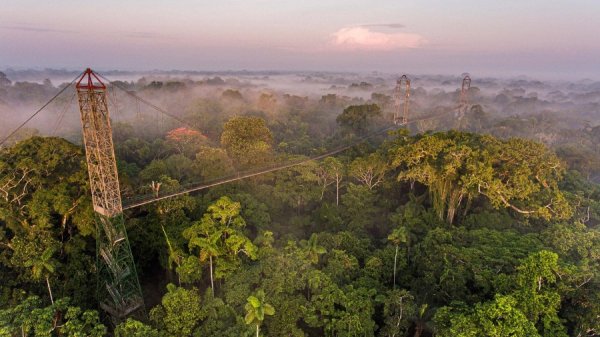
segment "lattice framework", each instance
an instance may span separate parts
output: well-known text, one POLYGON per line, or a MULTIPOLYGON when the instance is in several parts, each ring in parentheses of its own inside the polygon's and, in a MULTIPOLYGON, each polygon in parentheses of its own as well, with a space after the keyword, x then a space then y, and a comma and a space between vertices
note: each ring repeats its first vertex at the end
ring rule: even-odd
POLYGON ((397 82, 394 93, 395 99, 394 122, 396 125, 400 124, 405 126, 408 122, 409 111, 410 93, 410 80, 406 75, 402 75, 400 79, 397 80, 397 82))
POLYGON ((112 132, 106 94, 106 87, 89 67, 77 83, 76 87, 78 95, 87 165, 93 204, 96 220, 97 240, 98 298, 102 309, 109 314, 113 322, 117 323, 136 313, 143 315, 144 304, 141 290, 124 224, 119 183, 112 136, 112 132))

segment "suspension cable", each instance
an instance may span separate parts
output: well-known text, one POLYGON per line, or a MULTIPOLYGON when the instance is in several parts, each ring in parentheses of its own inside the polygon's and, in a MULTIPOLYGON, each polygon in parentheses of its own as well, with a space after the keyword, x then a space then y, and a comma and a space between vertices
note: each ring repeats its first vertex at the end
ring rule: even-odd
POLYGON ((146 199, 146 196, 142 196, 142 200, 127 205, 123 205, 124 210, 138 207, 147 204, 177 196, 182 195, 231 182, 286 169, 304 164, 308 162, 322 159, 340 153, 366 141, 367 139, 388 131, 397 127, 395 124, 394 126, 390 126, 360 138, 360 139, 342 147, 335 149, 319 155, 314 156, 290 163, 278 165, 270 168, 244 174, 238 174, 226 178, 222 178, 210 182, 184 189, 183 191, 174 192, 163 196, 146 199))
POLYGON ((192 129, 197 130, 197 127, 193 126, 188 122, 181 118, 165 110, 145 99, 130 91, 126 89, 120 85, 101 74, 96 72, 97 75, 109 83, 113 86, 123 91, 128 95, 141 102, 149 106, 159 112, 191 128, 192 129))
POLYGON ((76 92, 74 92, 71 97, 70 100, 65 101, 65 105, 63 107, 55 124, 52 133, 49 135, 53 136, 56 136, 57 132, 59 129, 65 116, 67 111, 72 105, 76 96, 76 92))
POLYGON ((447 112, 446 112, 411 120, 404 124, 389 126, 362 137, 348 145, 335 149, 319 155, 314 156, 295 162, 284 164, 254 172, 222 178, 209 182, 200 185, 192 186, 181 191, 174 192, 158 197, 152 197, 142 196, 139 198, 128 199, 131 203, 123 206, 123 210, 135 208, 155 202, 201 190, 220 185, 264 174, 286 169, 304 164, 308 162, 315 161, 338 154, 364 142, 368 139, 393 129, 422 121, 435 119, 447 114, 447 112))
POLYGON ((34 113, 29 117, 0 142, 0 147, 15 134, 22 128, 52 102, 59 96, 68 88, 72 86, 75 82, 83 73, 83 72, 77 75, 69 84, 64 87, 59 91, 48 101, 34 113))
MULTIPOLYGON (((227 178, 214 181, 188 188, 184 190, 157 197, 153 197, 149 199, 143 198, 143 199, 123 207, 124 210, 139 207, 150 203, 182 195, 208 188, 264 174, 286 169, 307 163, 308 162, 318 160, 338 154, 364 142, 368 139, 398 127, 418 122, 438 118, 447 113, 445 112, 438 114, 408 121, 400 125, 395 125, 387 127, 362 137, 348 145, 314 156, 298 161, 277 166, 255 172, 240 175, 240 174, 227 178)), ((185 125, 195 129, 191 124, 148 101, 129 91, 109 79, 101 74, 95 73, 99 76, 115 87, 123 91, 130 96, 139 101, 151 107, 157 111, 174 119, 185 125)), ((75 82, 84 73, 79 73, 76 77, 59 91, 55 95, 0 142, 0 147, 9 139, 29 122, 68 88, 72 86, 75 82)))
MULTIPOLYGON (((308 162, 318 160, 338 154, 366 141, 367 139, 383 133, 395 128, 418 122, 438 118, 447 113, 442 113, 408 121, 399 125, 390 126, 360 138, 348 145, 329 151, 325 153, 307 158, 302 160, 276 166, 258 171, 241 174, 238 173, 232 176, 226 178, 222 178, 209 182, 187 188, 181 191, 173 192, 162 196, 156 197, 141 196, 138 198, 132 198, 124 201, 132 202, 123 206, 123 210, 135 208, 158 201, 182 195, 220 185, 248 178, 289 168, 304 164, 308 162)), ((165 110, 132 92, 101 74, 95 73, 100 77, 115 87, 123 91, 134 99, 147 105, 159 112, 193 129, 197 128, 181 118, 165 110)))

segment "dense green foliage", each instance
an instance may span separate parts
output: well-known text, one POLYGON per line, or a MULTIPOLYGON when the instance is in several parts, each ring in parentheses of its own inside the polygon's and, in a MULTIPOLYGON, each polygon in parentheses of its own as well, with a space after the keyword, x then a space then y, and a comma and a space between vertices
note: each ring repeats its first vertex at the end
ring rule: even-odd
MULTIPOLYGON (((126 226, 146 299, 148 317, 128 320, 112 328, 95 304, 94 230, 83 149, 60 138, 30 137, 0 151, 0 335, 12 336, 341 336, 599 336, 600 328, 600 187, 589 179, 595 172, 591 161, 585 164, 577 150, 562 146, 557 152, 542 143, 522 138, 500 138, 490 135, 456 131, 419 133, 404 129, 376 138, 335 157, 161 201, 125 212, 126 226)), ((122 132, 124 125, 114 127, 123 195, 175 192, 187 183, 209 180, 323 152, 319 145, 365 135, 384 113, 377 104, 339 104, 334 97, 324 96, 318 105, 337 109, 339 128, 329 135, 324 121, 319 131, 303 97, 286 95, 287 120, 265 119, 258 112, 226 119, 212 112, 224 110, 224 104, 202 101, 188 118, 220 132, 215 134, 178 129, 159 136, 122 132)), ((264 92, 256 103, 266 115, 277 109, 276 97, 264 92)), ((247 100, 247 95, 233 90, 223 92, 232 112, 247 100)), ((485 112, 474 106, 466 120, 472 130, 485 112)))

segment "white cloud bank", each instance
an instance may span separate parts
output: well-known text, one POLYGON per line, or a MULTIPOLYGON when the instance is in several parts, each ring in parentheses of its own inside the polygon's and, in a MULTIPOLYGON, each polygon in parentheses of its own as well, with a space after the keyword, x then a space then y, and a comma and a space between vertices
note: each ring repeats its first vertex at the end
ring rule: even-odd
POLYGON ((418 48, 424 45, 427 41, 420 35, 411 33, 393 32, 381 32, 370 29, 372 25, 368 26, 360 26, 344 27, 332 34, 333 38, 332 44, 338 48, 361 50, 372 50, 387 51, 396 49, 409 48, 413 49, 418 48))

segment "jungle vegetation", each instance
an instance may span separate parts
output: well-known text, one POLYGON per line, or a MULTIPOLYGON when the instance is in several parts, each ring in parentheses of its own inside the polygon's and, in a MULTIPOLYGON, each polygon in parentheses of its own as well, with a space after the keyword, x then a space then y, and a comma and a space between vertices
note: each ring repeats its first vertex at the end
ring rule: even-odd
MULTIPOLYGON (((25 134, 0 151, 0 336, 390 336, 600 336, 600 187, 595 180, 600 171, 600 126, 588 125, 560 141, 544 142, 541 138, 524 133, 522 117, 495 115, 474 104, 453 131, 437 125, 414 125, 376 136, 336 156, 125 211, 126 226, 145 297, 148 317, 110 326, 95 301, 95 230, 84 152, 77 139, 25 134)), ((198 129, 179 126, 156 130, 150 121, 114 121, 114 137, 123 198, 153 191, 160 182, 159 194, 178 190, 184 185, 319 154, 332 146, 354 140, 387 124, 385 94, 375 95, 367 102, 353 102, 330 96, 317 100, 263 93, 254 101, 231 86, 217 100, 197 99, 187 108, 185 118, 198 129)), ((142 90, 163 92, 171 89, 151 83, 142 90)), ((7 84, 5 92, 15 92, 14 85, 7 84)))

